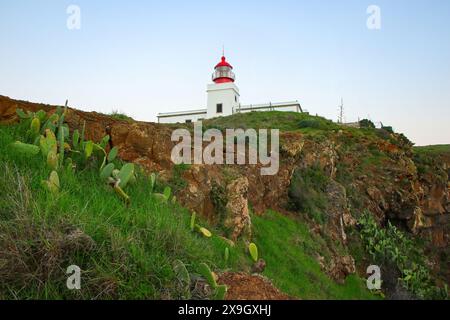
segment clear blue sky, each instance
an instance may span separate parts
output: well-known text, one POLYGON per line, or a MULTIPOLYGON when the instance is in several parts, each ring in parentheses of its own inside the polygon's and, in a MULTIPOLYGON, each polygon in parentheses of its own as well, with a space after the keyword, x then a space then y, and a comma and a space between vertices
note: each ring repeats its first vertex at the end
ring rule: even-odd
POLYGON ((219 60, 223 43, 229 61, 235 68, 242 104, 298 100, 311 112, 336 120, 340 98, 344 97, 346 121, 353 121, 365 117, 391 125, 420 145, 427 144, 450 143, 450 0, 413 0, 247 1, 166 1, 0 0, 0 94, 31 101, 62 104, 67 97, 73 107, 102 112, 118 109, 139 120, 155 121, 158 112, 206 107, 206 89, 213 67, 219 60), (71 30, 66 28, 67 8, 72 3, 81 8, 81 30, 71 30), (366 27, 367 7, 372 4, 381 7, 381 30, 370 30, 366 27))

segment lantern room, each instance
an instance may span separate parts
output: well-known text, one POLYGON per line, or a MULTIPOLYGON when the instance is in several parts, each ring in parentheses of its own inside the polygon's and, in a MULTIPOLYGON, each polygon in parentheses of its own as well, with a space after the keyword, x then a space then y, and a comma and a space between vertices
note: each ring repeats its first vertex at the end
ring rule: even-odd
POLYGON ((233 67, 227 62, 225 56, 222 56, 221 61, 215 66, 215 70, 212 76, 212 80, 216 83, 221 83, 234 82, 235 80, 235 75, 233 71, 232 72, 233 67))

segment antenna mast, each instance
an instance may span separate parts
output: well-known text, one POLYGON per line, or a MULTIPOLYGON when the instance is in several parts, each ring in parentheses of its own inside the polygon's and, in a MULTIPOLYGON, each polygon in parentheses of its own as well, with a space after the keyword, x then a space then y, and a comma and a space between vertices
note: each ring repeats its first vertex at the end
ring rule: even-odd
POLYGON ((339 107, 339 112, 338 123, 341 123, 341 125, 344 121, 344 109, 343 98, 341 98, 341 103, 339 107))

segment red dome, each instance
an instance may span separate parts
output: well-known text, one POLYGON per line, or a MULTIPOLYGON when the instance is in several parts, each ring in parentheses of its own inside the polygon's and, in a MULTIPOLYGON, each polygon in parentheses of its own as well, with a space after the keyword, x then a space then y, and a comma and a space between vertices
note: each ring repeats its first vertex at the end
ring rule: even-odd
POLYGON ((225 56, 222 56, 221 60, 222 61, 218 63, 215 67, 215 68, 222 67, 228 67, 232 69, 233 68, 226 60, 225 56))
POLYGON ((226 60, 225 56, 222 56, 221 60, 222 61, 215 66, 215 70, 212 76, 212 80, 216 83, 221 83, 234 82, 235 80, 235 76, 232 70, 233 68, 226 60))

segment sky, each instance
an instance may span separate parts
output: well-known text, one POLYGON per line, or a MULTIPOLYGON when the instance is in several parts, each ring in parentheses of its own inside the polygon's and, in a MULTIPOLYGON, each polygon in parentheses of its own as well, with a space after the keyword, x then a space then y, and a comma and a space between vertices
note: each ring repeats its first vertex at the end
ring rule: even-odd
POLYGON ((116 110, 143 121, 157 121, 156 115, 160 112, 179 111, 206 107, 206 86, 210 81, 214 66, 220 60, 223 45, 228 61, 233 65, 243 105, 298 100, 309 112, 337 121, 340 98, 344 99, 344 119, 349 122, 364 118, 391 126, 398 132, 402 132, 418 145, 450 144, 450 0, 319 0, 182 1, 42 0, 0 0, 0 94, 18 99, 60 105, 68 98, 70 106, 83 110, 109 113, 116 110), (373 14, 366 11, 371 4, 380 8, 380 29, 369 29, 366 22, 373 14), (73 11, 66 12, 72 4, 80 9, 79 29, 67 28, 73 20, 73 11))

